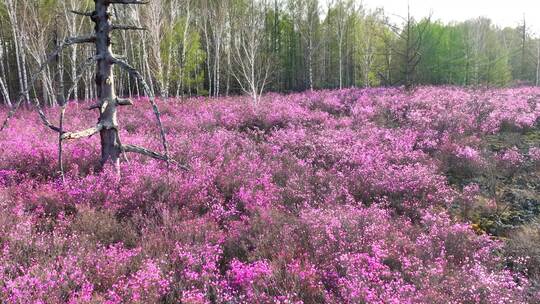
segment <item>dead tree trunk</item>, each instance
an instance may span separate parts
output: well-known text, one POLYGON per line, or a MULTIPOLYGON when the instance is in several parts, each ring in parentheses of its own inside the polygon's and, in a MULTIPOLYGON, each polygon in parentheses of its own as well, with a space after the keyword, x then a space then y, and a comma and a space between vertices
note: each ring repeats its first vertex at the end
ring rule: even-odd
MULTIPOLYGON (((33 77, 37 77, 62 49, 70 45, 82 43, 95 43, 96 52, 95 56, 89 59, 90 64, 96 60, 97 64, 95 83, 98 102, 89 109, 99 111, 99 117, 96 125, 88 129, 75 132, 70 132, 63 130, 63 126, 57 127, 49 122, 42 111, 39 112, 43 123, 50 129, 59 133, 61 141, 77 139, 90 136, 99 133, 101 140, 101 168, 110 163, 114 166, 119 174, 121 154, 130 152, 140 154, 169 163, 173 161, 169 158, 168 147, 163 126, 161 122, 161 115, 157 106, 150 88, 146 83, 140 73, 127 63, 114 56, 111 47, 111 32, 115 30, 144 30, 144 28, 126 25, 113 25, 111 21, 110 6, 114 4, 146 4, 146 1, 138 0, 95 0, 95 10, 91 12, 72 12, 76 14, 91 18, 95 25, 95 33, 91 35, 66 39, 44 63, 33 77), (118 98, 115 92, 114 83, 113 64, 127 71, 130 76, 141 82, 155 114, 161 137, 164 153, 162 154, 140 147, 132 145, 122 145, 119 135, 118 113, 116 109, 120 106, 134 105, 131 100, 118 98)), ((13 116, 23 99, 23 92, 10 112, 1 129, 6 126, 9 119, 13 116)), ((68 96, 72 93, 73 87, 68 92, 68 96)), ((75 87, 80 77, 75 80, 75 87)))
POLYGON ((97 90, 97 96, 100 107, 99 109, 100 113, 98 124, 101 128, 100 132, 101 140, 101 165, 103 166, 109 161, 117 168, 119 168, 121 149, 118 133, 117 104, 118 105, 114 90, 113 59, 110 34, 113 28, 110 19, 109 7, 110 3, 106 0, 95 0, 95 10, 91 16, 92 20, 95 24, 95 29, 96 41, 95 41, 97 61, 97 68, 95 81, 97 90))
POLYGON ((126 25, 115 25, 111 24, 110 4, 144 4, 148 2, 137 0, 95 0, 95 10, 90 13, 78 13, 90 17, 95 24, 95 33, 93 37, 96 49, 97 68, 95 81, 96 85, 98 103, 90 109, 99 109, 99 117, 97 125, 87 130, 62 135, 63 139, 74 139, 92 135, 99 132, 101 140, 101 167, 109 163, 113 164, 115 168, 119 172, 121 154, 127 152, 133 152, 169 162, 168 149, 164 130, 161 122, 160 113, 154 101, 153 94, 141 75, 133 68, 113 55, 111 47, 111 31, 116 30, 144 30, 144 28, 126 25), (142 148, 129 145, 123 146, 120 141, 117 108, 120 106, 133 105, 132 100, 118 98, 115 93, 113 67, 114 63, 125 70, 133 77, 142 82, 147 95, 150 99, 159 127, 165 154, 164 155, 142 148))

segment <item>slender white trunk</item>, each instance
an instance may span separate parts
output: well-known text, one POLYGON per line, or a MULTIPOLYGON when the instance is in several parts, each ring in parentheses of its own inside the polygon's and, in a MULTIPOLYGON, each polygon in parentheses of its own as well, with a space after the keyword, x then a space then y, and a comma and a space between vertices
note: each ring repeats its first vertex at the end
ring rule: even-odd
POLYGON ((164 95, 163 97, 167 98, 169 97, 170 83, 170 73, 171 69, 172 53, 172 43, 170 43, 169 42, 167 59, 165 76, 164 83, 164 87, 163 91, 164 95))
POLYGON ((155 95, 155 89, 152 77, 150 70, 149 59, 148 61, 148 56, 145 39, 143 37, 142 42, 143 62, 144 66, 147 76, 152 94, 155 95))
POLYGON ((212 97, 212 90, 213 82, 212 84, 211 61, 211 51, 210 40, 208 36, 207 27, 206 23, 204 26, 204 31, 206 46, 207 58, 206 63, 207 61, 208 84, 208 95, 212 97))
POLYGON ((189 30, 191 15, 190 5, 190 1, 187 1, 186 15, 186 21, 184 27, 183 39, 182 44, 182 49, 180 73, 180 83, 179 87, 181 91, 182 96, 183 95, 185 90, 184 86, 185 70, 186 63, 187 49, 187 44, 188 40, 189 30))
POLYGON ((343 62, 342 53, 342 41, 340 38, 339 47, 339 89, 342 89, 343 87, 342 71, 343 65, 342 60, 343 62))
POLYGON ((309 44, 308 56, 309 74, 309 80, 310 90, 312 91, 314 90, 313 71, 313 42, 310 33, 309 44))
MULTIPOLYGON (((371 69, 373 54, 371 46, 367 46, 369 47, 364 51, 363 75, 364 79, 363 81, 366 88, 370 87, 369 73, 371 72, 371 69)), ((368 39, 368 44, 372 43, 368 39)))
POLYGON ((28 102, 29 98, 29 93, 26 88, 27 88, 26 73, 26 61, 24 53, 21 49, 19 43, 19 38, 18 29, 16 21, 12 21, 13 23, 13 29, 12 27, 16 56, 17 68, 20 90, 25 92, 25 97, 28 102))
POLYGON ((537 53, 537 61, 536 78, 536 86, 539 86, 540 82, 540 39, 538 40, 537 53))
POLYGON ((10 99, 9 92, 7 86, 7 79, 5 76, 5 71, 4 67, 3 60, 4 59, 0 58, 0 89, 6 105, 10 107, 12 106, 10 99))
POLYGON ((219 88, 220 76, 220 68, 221 70, 220 63, 221 43, 221 39, 217 37, 215 41, 216 45, 216 53, 214 56, 215 61, 214 68, 215 81, 214 82, 215 85, 214 94, 215 97, 219 97, 220 87, 219 88))
MULTIPOLYGON (((11 102, 9 94, 7 79, 3 59, 4 58, 0 57, 0 88, 3 98, 4 96, 5 104, 10 107, 11 107, 11 102)), ((5 50, 3 41, 0 38, 0 54, 4 54, 8 53, 5 50)))
MULTIPOLYGON (((44 75, 41 77, 42 83, 42 102, 45 104, 47 104, 51 101, 48 98, 48 86, 45 74, 46 74, 45 72, 41 74, 44 75)), ((52 106, 52 104, 48 104, 50 105, 52 106)))
POLYGON ((4 67, 3 60, 4 59, 0 58, 0 89, 6 105, 10 107, 12 106, 10 99, 9 92, 7 86, 7 79, 5 76, 5 71, 4 67))
MULTIPOLYGON (((78 49, 76 45, 72 46, 71 61, 71 78, 73 82, 77 76, 77 64, 76 66, 77 58, 77 51, 78 49)), ((79 97, 78 92, 79 88, 77 83, 73 83, 73 99, 78 100, 79 97)), ((67 97, 70 98, 70 96, 67 97)))
POLYGON ((59 75, 58 89, 56 101, 57 103, 60 102, 62 106, 63 105, 66 97, 63 95, 65 94, 64 89, 64 71, 65 67, 64 60, 62 56, 60 56, 59 61, 58 71, 59 75))
POLYGON ((17 70, 17 76, 18 76, 20 91, 25 90, 23 81, 22 70, 21 56, 18 44, 18 39, 15 28, 14 26, 13 31, 14 43, 16 56, 17 70))
POLYGON ((7 87, 3 79, 1 77, 0 79, 0 87, 2 95, 4 99, 5 103, 8 107, 10 107, 12 106, 7 88, 7 87))
POLYGON ((30 99, 28 87, 28 81, 26 67, 26 56, 24 51, 20 52, 22 53, 22 65, 21 65, 23 81, 23 87, 25 91, 27 101, 30 102, 30 99))
MULTIPOLYGON (((233 47, 229 45, 229 48, 227 52, 227 68, 230 72, 231 66, 231 47, 233 47)), ((227 98, 229 96, 230 86, 230 76, 231 72, 227 73, 226 84, 226 94, 227 98)))

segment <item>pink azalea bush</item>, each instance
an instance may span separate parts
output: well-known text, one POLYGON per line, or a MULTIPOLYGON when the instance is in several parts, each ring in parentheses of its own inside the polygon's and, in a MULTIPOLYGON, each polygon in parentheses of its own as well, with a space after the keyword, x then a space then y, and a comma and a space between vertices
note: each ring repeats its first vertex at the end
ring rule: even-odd
MULTIPOLYGON (((524 153, 515 148, 492 156, 484 150, 482 138, 508 129, 526 131, 538 126, 540 90, 532 88, 475 91, 461 88, 427 88, 410 93, 397 89, 322 91, 288 95, 268 94, 257 108, 244 98, 170 100, 159 102, 174 159, 190 166, 187 171, 132 154, 122 165, 122 178, 108 170, 97 173, 95 165, 99 159, 99 139, 91 138, 65 144, 65 183, 60 180, 57 168, 57 137, 43 128, 36 113, 23 109, 0 136, 0 256, 0 303, 531 303, 538 302, 526 277, 505 267, 509 264, 500 256, 501 242, 475 233, 471 226, 452 217, 448 210, 454 204, 470 204, 481 189, 475 183, 459 187, 448 181, 448 172, 481 170, 488 163, 501 161, 517 170, 528 160, 538 161, 536 147, 524 153)), ((120 117, 122 142, 161 149, 151 108, 143 97, 138 99, 134 107, 121 109, 120 117)), ((86 105, 72 102, 67 111, 66 130, 81 129, 95 121, 94 114, 83 111, 86 105)), ((46 110, 51 118, 57 109, 46 110)))
POLYGON ((529 150, 529 154, 528 154, 532 162, 536 164, 540 165, 540 147, 534 147, 529 150))

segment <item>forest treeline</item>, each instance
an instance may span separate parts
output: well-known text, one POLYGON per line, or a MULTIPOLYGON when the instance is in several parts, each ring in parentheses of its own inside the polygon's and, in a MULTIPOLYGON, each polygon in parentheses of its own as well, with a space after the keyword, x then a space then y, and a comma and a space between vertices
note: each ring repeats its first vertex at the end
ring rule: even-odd
MULTIPOLYGON (((257 98, 263 91, 291 92, 312 89, 404 85, 408 87, 424 84, 438 85, 445 84, 469 86, 502 86, 520 84, 538 85, 540 69, 540 39, 531 32, 525 19, 514 27, 501 28, 483 17, 463 22, 446 24, 431 17, 416 20, 410 16, 393 17, 381 9, 360 6, 360 1, 344 0, 324 1, 306 0, 151 0, 148 5, 117 6, 111 13, 112 20, 130 26, 114 28, 113 52, 133 63, 150 85, 155 95, 164 97, 194 95, 220 96, 244 92, 257 98)), ((38 99, 44 104, 55 105, 59 99, 89 99, 95 97, 94 69, 84 69, 84 63, 95 51, 92 46, 74 44, 60 53, 36 79, 36 86, 30 86, 32 77, 54 49, 71 37, 93 32, 92 22, 79 14, 93 9, 93 0, 0 0, 0 101, 7 105, 23 90, 28 100, 38 99), (70 96, 64 96, 73 84, 75 88, 70 96)), ((118 71, 116 81, 117 91, 123 95, 143 95, 143 90, 135 80, 118 71)))

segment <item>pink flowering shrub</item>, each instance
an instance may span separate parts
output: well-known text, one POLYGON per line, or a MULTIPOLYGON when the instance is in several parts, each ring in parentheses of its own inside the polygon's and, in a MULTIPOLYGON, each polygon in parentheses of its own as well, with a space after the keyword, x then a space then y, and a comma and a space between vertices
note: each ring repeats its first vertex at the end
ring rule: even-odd
POLYGON ((514 147, 498 153, 497 156, 498 164, 500 168, 511 174, 512 173, 517 171, 524 161, 524 157, 518 149, 514 147))
POLYGON ((459 147, 456 152, 456 156, 461 159, 464 160, 474 162, 481 163, 481 156, 479 152, 475 149, 470 147, 471 146, 466 146, 464 147, 459 147))
POLYGON ((505 163, 510 166, 519 166, 523 161, 523 157, 517 148, 514 147, 505 151, 499 155, 501 161, 505 163))
MULTIPOLYGON (((489 153, 483 138, 503 132, 526 132, 536 128, 540 115, 538 103, 539 89, 527 88, 476 91, 471 89, 425 87, 409 94, 397 88, 308 92, 288 95, 268 94, 257 107, 243 97, 159 101, 173 159, 189 165, 188 172, 138 155, 128 155, 129 160, 123 163, 121 179, 108 169, 97 174, 95 166, 99 158, 99 139, 91 138, 64 144, 65 182, 61 182, 57 167, 57 137, 43 128, 36 113, 23 109, 0 136, 0 242, 0 303, 535 303, 540 299, 532 293, 525 271, 514 272, 506 267, 523 258, 513 253, 514 261, 501 258, 502 243, 475 233, 471 226, 452 216, 454 207, 472 208, 482 189, 469 180, 496 165, 518 170, 539 161, 538 148, 504 150, 498 154, 489 153)), ((160 150, 151 107, 140 97, 134 107, 121 109, 122 141, 160 150)), ((95 121, 94 115, 80 110, 85 105, 74 103, 67 108, 66 130, 81 129, 95 121)), ((46 109, 51 118, 58 110, 46 109)))
POLYGON ((528 154, 530 159, 534 164, 539 165, 540 165, 540 148, 538 147, 534 147, 530 149, 528 154))
POLYGON ((143 263, 142 267, 128 278, 122 278, 113 285, 111 291, 109 291, 107 303, 157 303, 168 293, 171 279, 164 275, 155 261, 149 260, 143 263))

